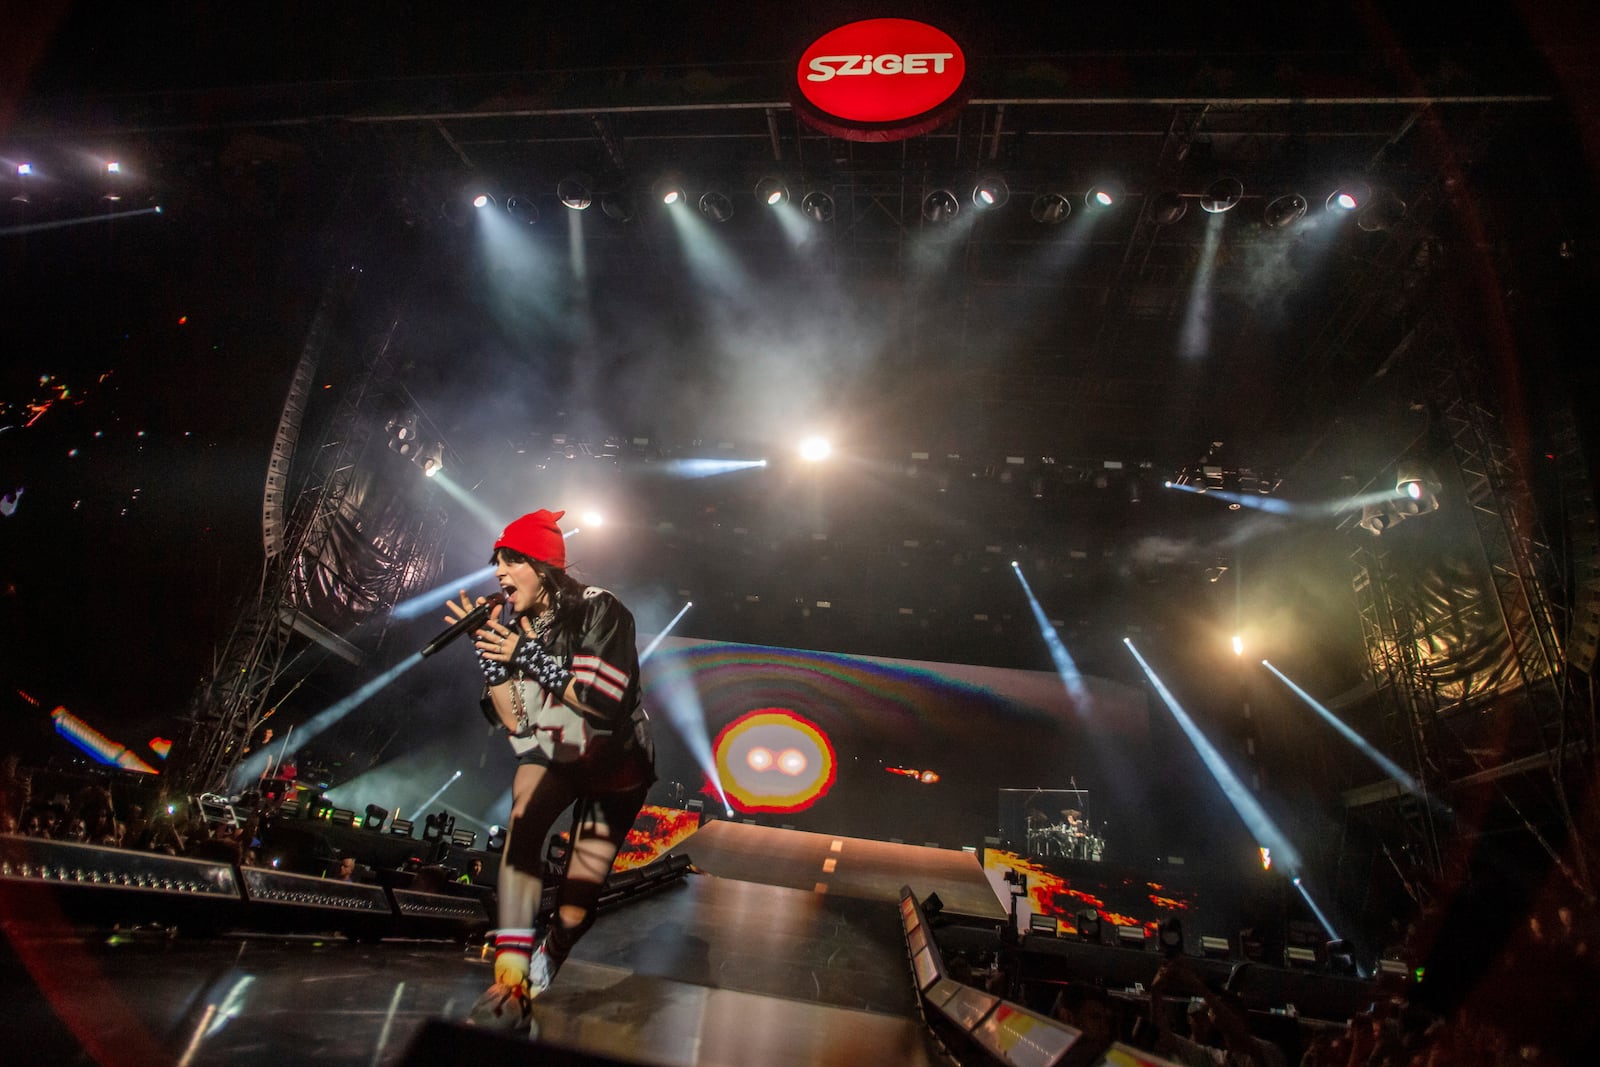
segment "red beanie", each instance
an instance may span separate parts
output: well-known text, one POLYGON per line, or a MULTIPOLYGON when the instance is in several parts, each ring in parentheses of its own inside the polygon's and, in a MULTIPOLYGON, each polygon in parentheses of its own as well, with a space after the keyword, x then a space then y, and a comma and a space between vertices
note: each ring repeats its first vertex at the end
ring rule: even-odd
POLYGON ((564 516, 564 511, 541 510, 520 517, 509 524, 494 545, 494 549, 509 548, 533 559, 548 563, 565 570, 566 560, 564 537, 557 523, 564 516))

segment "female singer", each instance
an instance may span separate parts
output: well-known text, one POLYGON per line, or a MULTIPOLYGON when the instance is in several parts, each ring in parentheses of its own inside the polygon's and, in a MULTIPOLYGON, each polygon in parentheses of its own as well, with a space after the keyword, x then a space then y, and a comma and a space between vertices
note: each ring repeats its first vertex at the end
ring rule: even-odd
MULTIPOLYGON (((546 989, 576 942, 590 928, 603 883, 654 779, 653 750, 641 698, 633 615, 610 591, 580 583, 567 573, 564 537, 557 523, 565 512, 540 510, 513 521, 494 544, 492 558, 504 600, 499 616, 475 632, 476 657, 487 686, 481 705, 490 722, 505 728, 518 761, 513 782, 513 806, 498 882, 499 909, 493 984, 474 1005, 469 1020, 473 1024, 525 1030, 531 1025, 531 999, 546 989), (541 860, 544 842, 559 814, 574 804, 568 865, 558 889, 555 911, 541 932, 535 929, 543 885, 541 860)), ((476 607, 463 590, 459 603, 450 601, 448 622, 456 623, 476 607)))

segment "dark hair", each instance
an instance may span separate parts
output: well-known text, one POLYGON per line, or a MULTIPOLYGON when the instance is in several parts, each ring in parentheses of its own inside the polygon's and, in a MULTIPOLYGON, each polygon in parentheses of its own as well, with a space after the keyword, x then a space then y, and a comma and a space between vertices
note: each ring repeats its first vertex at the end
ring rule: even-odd
POLYGON ((553 630, 569 630, 575 633, 581 629, 583 613, 583 595, 587 586, 571 576, 568 572, 545 561, 534 559, 512 548, 502 547, 494 551, 490 562, 524 563, 532 567, 539 576, 545 588, 549 590, 555 613, 553 630))

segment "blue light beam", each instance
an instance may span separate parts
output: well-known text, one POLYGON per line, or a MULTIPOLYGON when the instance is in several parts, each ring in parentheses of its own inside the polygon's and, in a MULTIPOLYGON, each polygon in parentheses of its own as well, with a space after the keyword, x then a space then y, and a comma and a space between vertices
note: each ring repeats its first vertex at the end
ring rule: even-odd
POLYGON ((1206 488, 1166 481, 1163 487, 1192 494, 1219 499, 1225 502, 1275 514, 1282 514, 1308 518, 1324 517, 1354 511, 1359 511, 1367 505, 1402 499, 1404 495, 1396 490, 1376 492, 1324 502, 1298 503, 1258 494, 1244 494, 1213 488, 1206 488))
POLYGON ((654 637, 640 654, 639 661, 641 666, 646 662, 665 638, 685 615, 692 606, 692 601, 687 601, 667 625, 654 637))
POLYGON ((1382 770, 1409 792, 1420 797, 1424 795, 1422 788, 1414 778, 1378 750, 1303 689, 1291 680, 1267 660, 1260 662, 1304 702, 1382 770))
MULTIPOLYGON (((293 748, 286 743, 278 758, 282 758, 290 752, 296 752, 398 678, 402 674, 424 661, 420 653, 414 653, 385 672, 366 683, 353 693, 327 708, 296 728, 293 748)), ((255 781, 260 778, 272 756, 268 750, 263 749, 253 754, 240 764, 239 774, 244 781, 255 781)))
POLYGON ((158 205, 150 207, 70 219, 20 225, 0 228, 0 237, 6 237, 97 223, 123 218, 162 213, 162 208, 158 205))
POLYGON ((1123 641, 1213 776, 1226 798, 1260 845, 1269 849, 1291 876, 1297 877, 1303 862, 1298 851, 1283 834, 1251 792, 1233 771, 1221 754, 1197 726, 1128 638, 1123 641))
POLYGON ((1214 213, 1209 216, 1201 250, 1180 334, 1180 354, 1185 358, 1194 359, 1206 354, 1210 346, 1210 331, 1213 307, 1212 281, 1225 213, 1214 213))
POLYGON ((1297 876, 1293 878, 1293 884, 1300 893, 1320 924, 1331 940, 1339 940, 1340 936, 1334 929, 1327 917, 1311 896, 1303 884, 1302 878, 1297 876))
POLYGON ((392 617, 403 620, 414 619, 443 605, 458 592, 494 577, 495 566, 490 564, 397 604, 391 611, 392 617))
POLYGON ((669 666, 652 677, 652 698, 658 698, 669 721, 723 801, 725 809, 732 818, 733 809, 718 775, 704 716, 703 706, 684 660, 669 661, 669 666))
POLYGON ((462 776, 461 770, 456 770, 451 777, 442 784, 410 817, 410 821, 414 823, 419 819, 423 817, 428 808, 457 780, 462 776))
POLYGON ((435 483, 477 520, 483 529, 493 535, 498 536, 504 525, 504 521, 467 490, 450 479, 447 471, 442 471, 434 476, 435 483))
POLYGON ((667 476, 685 479, 699 479, 754 468, 763 468, 768 465, 766 460, 676 459, 653 465, 654 469, 667 476))
POLYGON ((1091 710, 1092 698, 1079 670, 1041 605, 1017 562, 1013 560, 1012 567, 1027 597, 1029 604, 1057 671, 1072 702, 1074 711, 1082 717, 1091 710))

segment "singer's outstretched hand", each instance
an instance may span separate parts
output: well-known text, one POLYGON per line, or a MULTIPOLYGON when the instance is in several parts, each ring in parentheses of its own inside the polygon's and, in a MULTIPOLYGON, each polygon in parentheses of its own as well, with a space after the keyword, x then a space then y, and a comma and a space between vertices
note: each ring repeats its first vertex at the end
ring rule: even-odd
POLYGON ((453 625, 470 614, 478 607, 486 603, 486 598, 482 596, 477 597, 475 602, 470 600, 466 590, 461 590, 459 603, 453 600, 446 600, 446 606, 450 613, 444 620, 447 624, 453 625))
MULTIPOLYGON (((488 660, 499 663, 509 663, 517 645, 517 637, 524 635, 532 636, 531 622, 526 618, 520 619, 520 634, 492 618, 484 626, 473 633, 475 647, 488 660)), ((486 598, 479 596, 475 603, 464 590, 460 594, 460 601, 446 601, 451 614, 445 621, 453 624, 464 618, 486 602, 486 598)))

